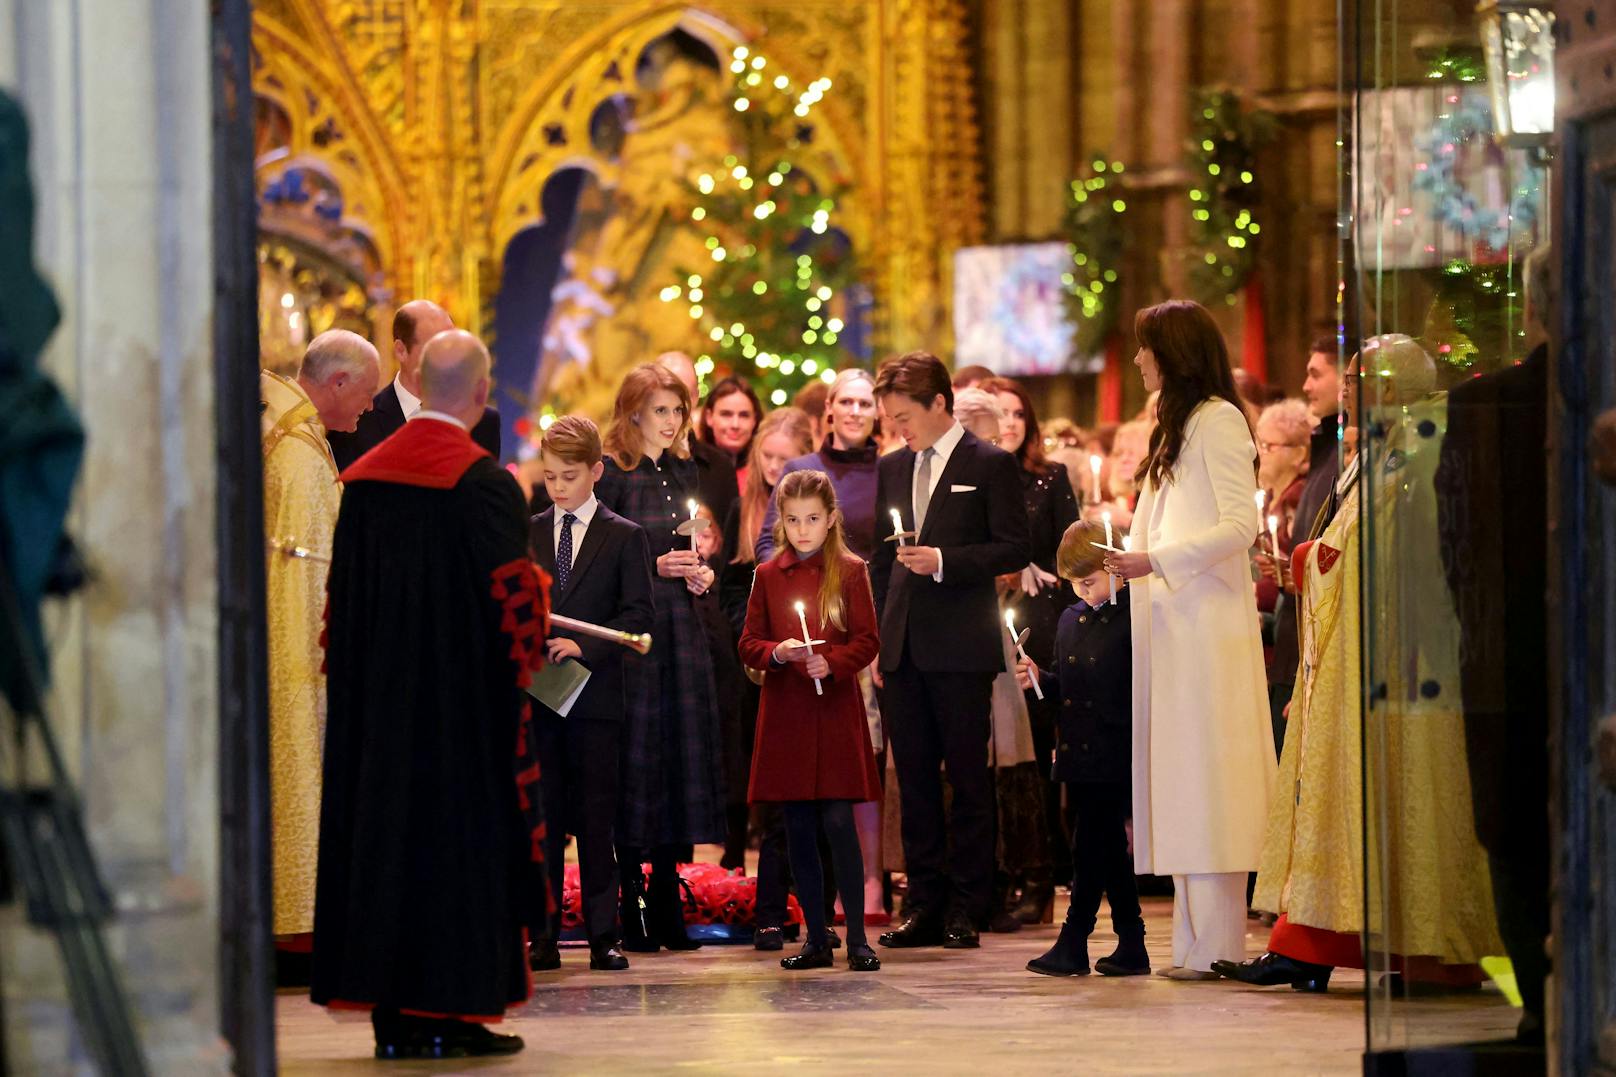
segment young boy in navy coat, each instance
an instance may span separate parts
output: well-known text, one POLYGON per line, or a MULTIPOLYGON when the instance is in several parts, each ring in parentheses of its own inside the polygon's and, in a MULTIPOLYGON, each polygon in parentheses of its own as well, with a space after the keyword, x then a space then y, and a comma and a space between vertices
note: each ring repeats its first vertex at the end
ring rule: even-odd
MULTIPOLYGON (((619 879, 614 848, 619 778, 620 741, 625 714, 622 647, 618 643, 556 631, 547 639, 547 661, 578 660, 591 675, 566 717, 535 703, 534 721, 547 826, 546 862, 557 912, 533 921, 550 929, 532 943, 532 966, 536 971, 560 968, 559 939, 565 834, 577 839, 581 905, 591 951, 590 969, 608 971, 628 969, 617 932, 619 879)), ((601 438, 593 421, 567 415, 555 421, 540 440, 544 481, 552 506, 533 518, 530 540, 534 558, 552 576, 551 609, 557 614, 636 634, 650 631, 654 615, 649 548, 643 529, 601 505, 593 490, 603 471, 601 438)))
POLYGON ((1119 947, 1094 965, 1097 972, 1107 976, 1148 975, 1150 970, 1127 824, 1131 812, 1132 656, 1129 596, 1125 579, 1114 579, 1115 605, 1111 600, 1113 581, 1103 570, 1105 533, 1099 524, 1079 520, 1066 530, 1057 549, 1057 572, 1071 583, 1079 600, 1064 611, 1058 623, 1054 670, 1040 670, 1028 659, 1018 662, 1018 680, 1028 689, 1036 677, 1046 696, 1058 701, 1058 744, 1054 766, 1054 779, 1066 782, 1076 811, 1072 854, 1074 870, 1070 905, 1057 942, 1047 953, 1027 963, 1030 971, 1053 976, 1087 975, 1090 971, 1086 942, 1096 923, 1102 894, 1108 898, 1119 947))

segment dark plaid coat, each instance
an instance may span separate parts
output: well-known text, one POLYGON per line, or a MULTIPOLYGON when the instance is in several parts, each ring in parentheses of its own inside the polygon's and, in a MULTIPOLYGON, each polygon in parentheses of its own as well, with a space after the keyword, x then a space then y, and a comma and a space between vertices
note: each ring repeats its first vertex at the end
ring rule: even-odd
POLYGON ((685 582, 655 576, 654 559, 689 541, 673 531, 689 515, 687 501, 699 497, 697 465, 666 452, 657 463, 643 457, 635 468, 626 472, 609 459, 595 493, 602 503, 645 530, 653 563, 654 618, 652 649, 644 658, 630 654, 625 664, 626 709, 623 748, 619 843, 636 849, 669 844, 722 842, 725 838, 723 752, 712 660, 706 636, 685 582))

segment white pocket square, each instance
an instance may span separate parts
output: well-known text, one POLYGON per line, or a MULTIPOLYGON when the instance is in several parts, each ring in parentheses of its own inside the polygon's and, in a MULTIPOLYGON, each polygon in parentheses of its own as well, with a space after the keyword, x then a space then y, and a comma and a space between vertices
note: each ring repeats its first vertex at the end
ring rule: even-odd
POLYGON ((950 491, 952 493, 974 492, 977 488, 971 485, 951 484, 950 491))

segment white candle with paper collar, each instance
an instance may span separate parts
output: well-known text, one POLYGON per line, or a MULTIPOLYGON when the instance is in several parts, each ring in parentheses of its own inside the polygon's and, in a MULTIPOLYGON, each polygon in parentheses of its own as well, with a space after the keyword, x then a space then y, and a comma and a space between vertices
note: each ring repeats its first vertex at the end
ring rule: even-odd
MULTIPOLYGON (((1005 624, 1020 659, 1030 662, 1016 631, 1014 620, 1014 610, 1005 610, 1005 624)), ((1044 696, 1037 678, 1031 678, 1031 685, 1037 699, 1043 700, 1044 696)))
MULTIPOLYGON (((1101 515, 1105 533, 1105 541, 1107 546, 1114 546, 1113 539, 1112 516, 1109 511, 1105 511, 1101 515)), ((1108 573, 1108 583, 1110 590, 1110 604, 1117 605, 1116 582, 1115 575, 1108 573)))
MULTIPOLYGON (((794 605, 795 610, 799 618, 799 623, 801 628, 803 645, 808 654, 812 656, 811 638, 806 624, 805 613, 805 604, 798 600, 794 605)), ((816 695, 822 695, 822 683, 817 676, 814 680, 816 695)))
MULTIPOLYGON (((694 499, 687 501, 687 502, 691 522, 697 520, 699 505, 694 499)), ((691 532, 690 541, 690 549, 692 553, 697 552, 697 534, 693 527, 691 532)))
POLYGON ((893 535, 900 547, 904 544, 903 533, 903 526, 900 511, 896 508, 891 508, 890 513, 893 525, 893 535))
POLYGON ((1273 549, 1273 553, 1276 563, 1280 560, 1281 554, 1277 534, 1277 530, 1279 519, 1277 515, 1271 514, 1267 516, 1267 527, 1271 540, 1273 549))
POLYGON ((1098 504, 1102 501, 1101 494, 1100 477, 1103 464, 1102 457, 1097 454, 1091 454, 1089 459, 1092 481, 1092 499, 1094 504, 1098 504))

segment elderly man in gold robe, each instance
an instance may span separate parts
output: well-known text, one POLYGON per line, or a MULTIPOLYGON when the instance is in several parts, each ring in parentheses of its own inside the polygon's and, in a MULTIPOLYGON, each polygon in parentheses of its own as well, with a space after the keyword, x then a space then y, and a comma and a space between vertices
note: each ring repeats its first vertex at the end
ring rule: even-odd
POLYGON ((1355 425, 1360 370, 1372 439, 1343 470, 1335 492, 1340 506, 1318 540, 1297 547, 1295 558, 1300 594, 1301 662, 1252 905, 1281 915, 1263 955, 1245 962, 1215 961, 1213 970, 1244 983, 1322 992, 1334 967, 1366 967, 1366 945, 1408 979, 1461 988, 1480 982, 1479 959, 1504 952, 1494 916, 1487 862, 1474 830, 1459 686, 1458 622, 1441 565, 1434 482, 1446 420, 1446 396, 1435 391, 1436 365, 1423 348, 1405 335, 1371 337, 1348 371, 1344 396, 1349 425, 1355 425), (1364 541, 1371 543, 1370 666, 1364 668, 1360 564, 1364 541), (1361 688, 1366 674, 1377 696, 1364 709, 1361 688))
POLYGON ((337 467, 326 439, 327 431, 354 430, 360 415, 369 409, 378 383, 378 352, 365 338, 343 329, 317 335, 306 351, 294 380, 263 370, 260 379, 267 566, 273 909, 273 931, 283 949, 305 950, 312 931, 326 699, 320 639, 327 567, 341 492, 337 467))

